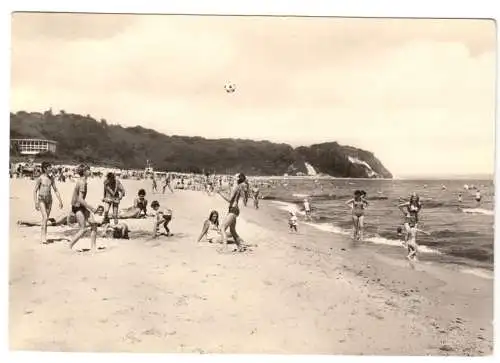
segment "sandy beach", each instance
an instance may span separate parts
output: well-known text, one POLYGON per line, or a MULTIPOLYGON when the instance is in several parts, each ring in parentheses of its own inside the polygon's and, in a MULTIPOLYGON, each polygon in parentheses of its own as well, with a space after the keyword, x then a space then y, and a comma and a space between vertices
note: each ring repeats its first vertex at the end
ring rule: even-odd
MULTIPOLYGON (((349 239, 320 231, 301 223, 299 234, 289 234, 285 220, 279 218, 268 201, 262 201, 260 210, 243 206, 237 229, 247 243, 257 245, 245 253, 224 255, 217 252, 214 245, 196 242, 204 220, 213 208, 224 214, 227 203, 220 197, 192 191, 180 191, 151 195, 151 182, 123 180, 127 193, 120 207, 129 207, 139 188, 146 188, 148 201, 158 200, 162 208, 173 209, 171 228, 174 236, 150 240, 151 220, 126 220, 132 232, 130 240, 98 239, 98 245, 107 247, 94 255, 70 251, 67 244, 56 239, 74 234, 75 228, 48 227, 49 237, 57 240, 53 244, 41 246, 39 242, 40 227, 20 227, 15 224, 18 219, 41 219, 33 207, 32 196, 33 181, 11 179, 10 206, 9 346, 13 350, 108 352, 218 353, 344 354, 355 355, 491 355, 493 348, 493 280, 454 271, 429 264, 417 264, 413 270, 404 259, 404 249, 399 257, 385 254, 383 245, 376 255, 355 247, 349 239)), ((102 179, 89 180, 88 200, 95 206, 102 195, 102 179)), ((74 182, 58 183, 67 211, 74 182)), ((89 246, 88 235, 76 245, 82 249, 89 246)), ((52 217, 62 214, 54 202, 52 217)))

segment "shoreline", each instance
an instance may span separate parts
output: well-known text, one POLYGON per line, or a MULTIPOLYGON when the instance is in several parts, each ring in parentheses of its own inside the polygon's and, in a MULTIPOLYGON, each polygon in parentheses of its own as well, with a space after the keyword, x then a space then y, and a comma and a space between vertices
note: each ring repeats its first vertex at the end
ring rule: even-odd
MULTIPOLYGON (((11 182, 9 333, 11 349, 32 350, 119 352, 336 354, 389 355, 492 355, 493 281, 465 274, 457 282, 456 274, 424 265, 411 269, 402 261, 391 259, 383 245, 368 249, 353 245, 348 238, 323 232, 300 222, 298 235, 289 234, 286 221, 269 201, 260 201, 261 209, 254 210, 250 199, 247 207, 242 207, 237 229, 246 243, 258 245, 246 253, 226 255, 217 254, 215 245, 195 242, 210 209, 217 209, 223 217, 227 203, 216 195, 210 197, 200 192, 176 190, 174 194, 151 194, 149 183, 125 180, 126 195, 122 208, 129 205, 139 187, 146 187, 148 201, 159 200, 161 207, 173 209, 172 237, 152 241, 140 233, 150 231, 149 220, 126 220, 132 231, 130 240, 98 240, 98 244, 105 244, 107 249, 93 256, 71 252, 60 242, 47 246, 38 245, 39 228, 15 227, 16 218, 37 217, 30 200, 33 183, 11 182)), ((102 180, 96 179, 89 182, 89 201, 95 204, 101 194, 102 180)), ((74 183, 58 183, 64 203, 68 203, 74 183)), ((64 229, 48 227, 50 236, 62 234, 64 229)), ((83 247, 88 241, 87 235, 80 243, 83 247)), ((54 208, 53 217, 60 212, 54 208)))

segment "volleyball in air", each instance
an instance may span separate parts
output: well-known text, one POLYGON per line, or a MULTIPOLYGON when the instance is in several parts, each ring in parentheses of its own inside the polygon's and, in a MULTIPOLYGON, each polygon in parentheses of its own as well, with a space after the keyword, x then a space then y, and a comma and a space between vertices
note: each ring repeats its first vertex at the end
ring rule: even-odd
POLYGON ((234 93, 236 89, 236 85, 233 83, 226 83, 224 86, 224 88, 227 94, 228 93, 234 93))

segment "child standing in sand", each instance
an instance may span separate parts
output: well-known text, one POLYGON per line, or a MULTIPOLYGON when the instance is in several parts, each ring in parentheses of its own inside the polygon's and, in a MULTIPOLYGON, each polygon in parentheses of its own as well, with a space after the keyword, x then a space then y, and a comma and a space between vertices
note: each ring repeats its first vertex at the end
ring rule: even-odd
POLYGON ((297 228, 298 224, 298 220, 296 215, 294 211, 290 210, 289 213, 289 218, 288 222, 289 226, 289 231, 292 232, 298 232, 297 228))
POLYGON ((34 197, 35 209, 41 212, 42 216, 41 229, 41 244, 47 244, 47 224, 49 219, 52 206, 52 197, 51 190, 53 189, 59 201, 59 208, 62 209, 63 205, 61 198, 56 186, 54 178, 50 174, 51 164, 47 162, 42 162, 41 167, 41 175, 36 181, 33 195, 34 197))
POLYGON ((91 231, 91 245, 92 253, 96 251, 97 224, 94 220, 93 215, 97 210, 91 206, 86 202, 87 190, 88 186, 87 183, 87 179, 90 174, 90 168, 86 165, 82 164, 77 167, 76 172, 80 177, 77 181, 74 190, 71 202, 72 211, 75 215, 80 228, 76 235, 73 238, 70 243, 69 248, 72 249, 73 247, 86 232, 85 228, 87 221, 90 225, 91 231))

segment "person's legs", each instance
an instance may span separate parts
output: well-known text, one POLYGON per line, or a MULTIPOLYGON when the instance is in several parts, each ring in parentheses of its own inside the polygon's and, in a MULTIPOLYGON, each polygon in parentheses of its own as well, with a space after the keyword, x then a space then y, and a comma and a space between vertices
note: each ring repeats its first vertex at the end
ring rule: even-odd
POLYGON ((39 205, 41 214, 42 215, 41 228, 41 234, 40 243, 45 244, 47 243, 47 231, 48 213, 46 204, 42 201, 39 201, 39 205))
POLYGON ((353 215, 352 218, 353 223, 353 227, 352 238, 355 239, 357 238, 358 230, 358 219, 357 217, 353 215))
POLYGON ((232 223, 229 226, 230 231, 233 238, 237 247, 237 250, 240 251, 242 250, 242 240, 238 234, 236 230, 236 224, 237 220, 236 216, 235 216, 232 223))
POLYGON ((364 220, 364 216, 360 216, 359 218, 358 216, 358 238, 359 240, 363 240, 363 236, 364 220))
POLYGON ((114 224, 117 225, 118 223, 118 214, 119 204, 117 203, 113 203, 113 214, 114 224))
POLYGON ((86 217, 83 212, 82 210, 77 210, 75 214, 76 214, 76 218, 80 228, 79 230, 72 239, 70 243, 69 248, 72 249, 73 247, 85 233, 86 232, 85 227, 86 217))
POLYGON ((222 245, 223 250, 227 250, 227 230, 233 223, 236 219, 236 217, 233 213, 229 213, 225 218, 222 223, 221 226, 221 233, 222 241, 223 247, 222 245))
POLYGON ((109 211, 111 207, 111 203, 107 202, 105 202, 104 205, 104 220, 105 222, 109 220, 109 211))

